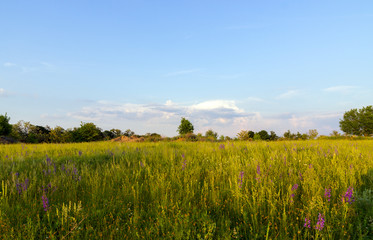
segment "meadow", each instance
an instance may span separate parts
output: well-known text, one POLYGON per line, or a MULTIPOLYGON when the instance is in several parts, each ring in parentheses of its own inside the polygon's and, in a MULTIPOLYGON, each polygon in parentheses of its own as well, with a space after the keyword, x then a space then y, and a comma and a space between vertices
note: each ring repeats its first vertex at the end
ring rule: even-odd
POLYGON ((249 142, 182 142, 126 143, 102 142, 66 144, 26 144, 0 145, 0 239, 7 239, 373 239, 373 140, 309 140, 305 141, 249 142))

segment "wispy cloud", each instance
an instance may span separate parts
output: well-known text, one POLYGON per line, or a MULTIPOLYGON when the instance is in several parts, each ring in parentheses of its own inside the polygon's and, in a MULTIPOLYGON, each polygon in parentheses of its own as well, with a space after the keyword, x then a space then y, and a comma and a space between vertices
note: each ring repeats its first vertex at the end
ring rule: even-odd
POLYGON ((248 97, 246 100, 250 102, 263 102, 265 101, 261 98, 255 97, 248 97))
POLYGON ((351 86, 341 85, 339 86, 334 86, 322 89, 324 90, 322 91, 329 92, 344 93, 348 93, 352 91, 353 90, 355 90, 359 88, 356 86, 351 86))
POLYGON ((290 90, 286 92, 277 96, 277 99, 288 99, 298 96, 300 92, 299 90, 290 90))
POLYGON ((169 77, 174 76, 176 76, 185 75, 193 73, 200 71, 199 69, 190 69, 188 70, 182 70, 168 73, 163 76, 169 77))
POLYGON ((7 62, 6 62, 2 65, 5 67, 13 67, 17 65, 15 63, 7 62))

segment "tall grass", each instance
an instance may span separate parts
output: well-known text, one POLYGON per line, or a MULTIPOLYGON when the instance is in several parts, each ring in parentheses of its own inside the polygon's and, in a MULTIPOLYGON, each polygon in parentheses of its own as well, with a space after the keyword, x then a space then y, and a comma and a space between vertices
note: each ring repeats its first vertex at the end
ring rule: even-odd
POLYGON ((322 140, 317 141, 197 143, 115 143, 107 142, 72 144, 10 145, 0 145, 0 237, 6 239, 232 239, 373 239, 373 141, 322 140))

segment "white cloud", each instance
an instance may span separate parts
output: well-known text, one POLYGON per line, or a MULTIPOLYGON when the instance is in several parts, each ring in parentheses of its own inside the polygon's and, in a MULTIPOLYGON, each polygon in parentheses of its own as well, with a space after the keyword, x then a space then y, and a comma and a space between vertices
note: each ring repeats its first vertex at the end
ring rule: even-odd
POLYGON ((156 126, 172 125, 175 129, 181 118, 182 117, 186 117, 192 120, 195 124, 196 129, 202 128, 208 126, 226 126, 232 124, 236 118, 251 118, 254 114, 246 112, 235 104, 235 101, 229 100, 212 100, 190 105, 186 105, 175 103, 168 99, 165 104, 143 104, 121 103, 116 103, 104 101, 100 101, 92 106, 83 107, 80 111, 70 113, 67 115, 81 121, 90 121, 104 123, 108 121, 121 122, 134 122, 139 125, 150 124, 157 128, 156 126))
POLYGON ((2 65, 5 67, 13 67, 17 65, 15 64, 10 62, 6 62, 2 65))
POLYGON ((299 90, 290 90, 286 92, 278 96, 277 95, 277 99, 289 99, 299 95, 300 91, 299 93, 299 90))
POLYGON ((350 91, 358 88, 357 86, 348 86, 342 85, 340 86, 335 86, 323 89, 323 91, 328 92, 347 93, 350 92, 350 91))
POLYGON ((203 102, 193 105, 190 107, 191 109, 202 110, 211 110, 224 108, 227 109, 232 109, 236 111, 239 111, 238 107, 235 105, 235 101, 231 100, 209 100, 211 101, 207 101, 203 102))
POLYGON ((278 135, 282 135, 287 130, 304 133, 311 129, 316 129, 322 134, 328 134, 333 130, 338 130, 338 122, 343 113, 336 112, 327 114, 315 112, 309 113, 289 113, 278 115, 264 115, 259 112, 249 112, 238 106, 234 100, 221 100, 211 100, 188 105, 173 102, 169 100, 162 104, 145 104, 119 103, 103 101, 99 101, 92 105, 84 107, 76 112, 69 113, 68 116, 80 121, 93 122, 104 128, 134 128, 135 132, 140 130, 139 134, 150 132, 156 132, 170 136, 177 135, 176 130, 180 122, 181 117, 186 117, 194 124, 196 134, 199 132, 204 133, 207 129, 212 129, 220 134, 234 137, 241 129, 257 131, 264 130, 270 131, 274 130, 278 135))

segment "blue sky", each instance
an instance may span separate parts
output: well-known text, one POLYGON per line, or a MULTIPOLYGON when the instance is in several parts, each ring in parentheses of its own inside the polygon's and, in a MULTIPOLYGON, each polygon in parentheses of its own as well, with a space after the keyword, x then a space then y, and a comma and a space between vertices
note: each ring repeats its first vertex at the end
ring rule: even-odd
POLYGON ((8 113, 13 124, 22 119, 37 125, 61 126, 65 128, 78 127, 81 121, 92 122, 104 129, 118 128, 124 131, 129 128, 139 134, 154 132, 167 136, 175 136, 181 117, 187 117, 193 124, 196 132, 203 133, 210 128, 222 135, 234 136, 241 130, 274 130, 279 136, 289 129, 294 132, 306 132, 310 129, 318 129, 319 133, 326 134, 339 129, 339 121, 345 111, 373 104, 373 1, 367 1, 199 1, 148 1, 142 0, 118 1, 1 1, 0 9, 0 114, 8 113))

